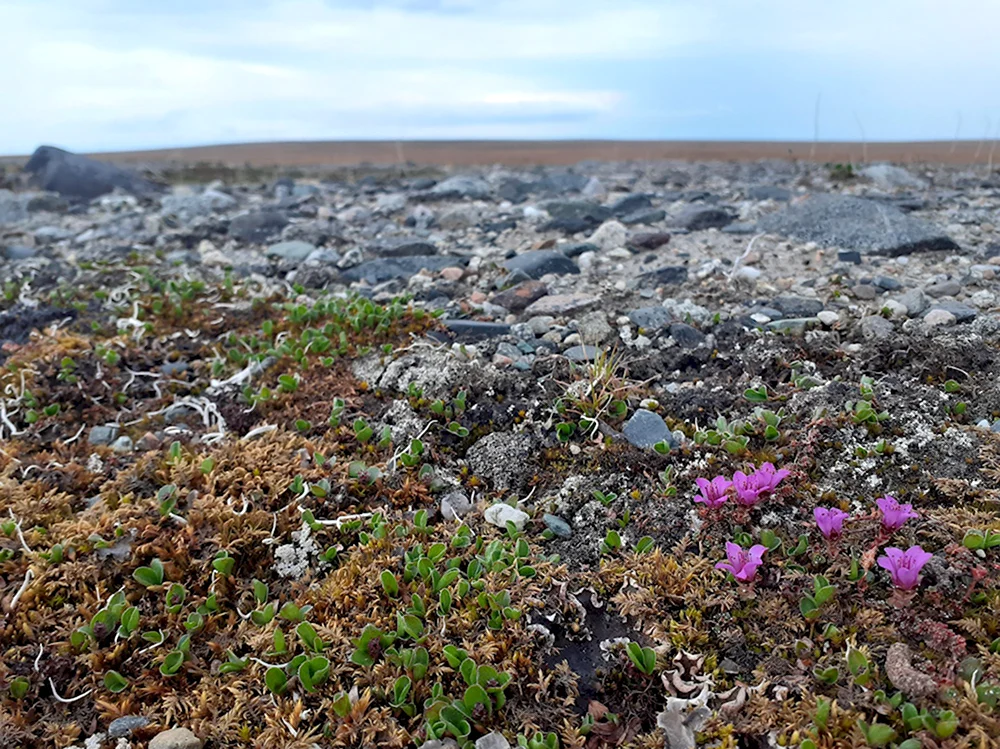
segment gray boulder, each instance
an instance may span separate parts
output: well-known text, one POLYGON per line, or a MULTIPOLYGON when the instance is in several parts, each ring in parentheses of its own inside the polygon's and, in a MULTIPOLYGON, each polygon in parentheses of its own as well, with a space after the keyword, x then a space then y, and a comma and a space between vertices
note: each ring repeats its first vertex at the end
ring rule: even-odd
POLYGON ((67 198, 89 200, 112 191, 117 188, 139 196, 151 195, 158 190, 157 186, 133 173, 113 165, 50 146, 42 146, 37 149, 23 168, 42 189, 55 192, 67 198))
POLYGON ((764 216, 757 223, 761 231, 792 237, 804 242, 812 241, 824 246, 832 246, 861 251, 872 255, 899 256, 919 251, 959 249, 958 245, 940 229, 924 221, 912 217, 885 203, 843 195, 816 195, 781 211, 764 216))

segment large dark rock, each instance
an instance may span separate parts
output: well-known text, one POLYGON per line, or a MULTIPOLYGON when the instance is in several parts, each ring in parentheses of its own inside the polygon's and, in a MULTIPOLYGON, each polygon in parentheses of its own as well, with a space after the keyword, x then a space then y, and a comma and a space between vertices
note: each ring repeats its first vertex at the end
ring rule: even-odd
POLYGON ((901 256, 918 251, 959 249, 958 245, 938 227, 908 215, 886 203, 842 195, 816 195, 776 213, 762 217, 757 223, 762 231, 791 237, 804 242, 814 241, 821 245, 861 251, 872 255, 901 256))
POLYGON ((536 280, 547 274, 579 274, 580 270, 576 263, 561 252, 548 250, 539 250, 526 252, 509 259, 505 263, 506 269, 513 272, 519 270, 536 280))
POLYGON ((435 244, 426 240, 409 238, 396 238, 386 242, 375 249, 381 256, 389 257, 425 256, 437 254, 437 248, 435 244))
POLYGON ((261 243, 278 234, 288 223, 287 217, 282 212, 271 210, 261 210, 238 215, 231 220, 228 231, 229 236, 246 243, 261 243))
POLYGON ((714 206, 697 204, 685 206, 673 219, 674 225, 693 231, 705 230, 711 228, 721 228, 734 221, 734 215, 725 209, 714 206))
POLYGON ((359 281, 364 280, 373 285, 394 279, 408 279, 423 269, 431 271, 439 271, 447 267, 464 266, 468 264, 468 258, 451 256, 409 256, 389 259, 380 259, 364 262, 341 273, 342 277, 349 281, 359 281))
POLYGON ((552 201, 543 206, 552 218, 539 230, 557 230, 572 234, 593 229, 598 226, 613 215, 609 208, 584 201, 552 201))
POLYGON ((89 200, 110 192, 117 188, 139 196, 151 195, 158 190, 157 186, 137 175, 113 165, 50 146, 42 146, 37 149, 23 168, 42 189, 55 192, 67 198, 82 200, 89 200))
POLYGON ((649 209, 652 205, 649 195, 641 193, 634 193, 626 196, 620 199, 610 206, 611 211, 619 218, 626 216, 642 209, 649 209))

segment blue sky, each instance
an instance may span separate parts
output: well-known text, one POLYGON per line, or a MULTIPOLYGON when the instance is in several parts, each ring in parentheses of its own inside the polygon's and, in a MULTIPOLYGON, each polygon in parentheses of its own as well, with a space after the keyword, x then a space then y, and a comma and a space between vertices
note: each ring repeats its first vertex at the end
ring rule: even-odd
POLYGON ((5 65, 0 78, 0 153, 26 153, 42 142, 79 150, 107 150, 269 140, 507 138, 740 139, 812 140, 819 96, 819 137, 826 140, 894 140, 978 138, 1000 132, 1000 49, 994 34, 1000 23, 1000 2, 989 0, 351 0, 0 0, 5 65))

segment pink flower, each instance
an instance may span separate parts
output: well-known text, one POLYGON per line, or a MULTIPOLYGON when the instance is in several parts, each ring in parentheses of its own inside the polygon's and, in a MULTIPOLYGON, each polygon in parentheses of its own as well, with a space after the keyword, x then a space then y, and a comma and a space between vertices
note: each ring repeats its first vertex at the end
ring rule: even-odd
POLYGON ((761 493, 773 493, 780 482, 785 478, 791 474, 787 469, 775 470, 774 464, 766 462, 760 466, 755 473, 756 480, 761 493))
POLYGON ((882 513, 882 525, 885 531, 891 532, 897 530, 903 526, 907 519, 920 517, 918 513, 914 511, 911 504, 904 504, 900 505, 894 497, 888 495, 875 500, 882 513))
POLYGON ((730 572, 741 582, 750 582, 755 578, 758 567, 762 565, 762 558, 767 548, 760 544, 752 546, 748 551, 741 548, 738 544, 731 542, 726 542, 726 550, 728 561, 717 563, 714 568, 730 572))
POLYGON ((916 587, 920 581, 919 573, 924 565, 932 558, 932 554, 923 550, 920 546, 912 546, 904 552, 900 548, 891 547, 885 548, 885 555, 878 558, 877 562, 879 566, 889 571, 894 585, 901 590, 910 590, 916 587))
POLYGON ((828 508, 816 507, 814 510, 814 517, 822 535, 829 540, 833 540, 840 537, 844 521, 849 517, 849 514, 837 508, 828 508))
POLYGON ((711 508, 716 508, 727 502, 728 491, 732 486, 732 482, 720 475, 710 481, 704 478, 696 478, 695 481, 701 493, 693 499, 697 503, 702 503, 711 508))
POLYGON ((791 473, 787 470, 776 471, 774 465, 768 462, 749 475, 739 471, 735 472, 733 482, 736 489, 736 496, 739 503, 746 506, 754 506, 766 495, 771 494, 776 488, 779 482, 791 473))

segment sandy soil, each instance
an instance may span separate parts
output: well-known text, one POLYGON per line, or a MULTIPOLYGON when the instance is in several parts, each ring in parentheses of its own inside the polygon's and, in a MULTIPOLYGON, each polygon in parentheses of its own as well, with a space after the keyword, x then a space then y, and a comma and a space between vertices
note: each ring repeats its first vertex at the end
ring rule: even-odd
MULTIPOLYGON (((325 142, 282 142, 237 144, 95 154, 102 158, 125 163, 195 163, 202 162, 258 166, 347 166, 364 163, 379 164, 405 163, 462 166, 497 163, 512 166, 573 164, 586 160, 689 160, 693 161, 783 159, 788 158, 826 162, 888 161, 904 163, 991 164, 993 155, 1000 160, 995 141, 949 141, 894 143, 729 142, 662 141, 329 141, 325 142)), ((7 157, 0 161, 17 162, 24 157, 7 157)))

